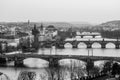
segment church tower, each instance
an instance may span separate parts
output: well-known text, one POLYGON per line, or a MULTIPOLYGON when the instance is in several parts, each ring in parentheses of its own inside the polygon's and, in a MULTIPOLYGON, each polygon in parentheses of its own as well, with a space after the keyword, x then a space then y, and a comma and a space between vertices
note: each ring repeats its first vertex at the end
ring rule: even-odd
POLYGON ((36 50, 37 49, 39 48, 39 31, 36 26, 35 24, 34 27, 32 30, 32 34, 34 35, 34 39, 33 46, 36 50))
POLYGON ((40 31, 40 36, 43 36, 44 34, 44 28, 42 23, 41 22, 40 31))

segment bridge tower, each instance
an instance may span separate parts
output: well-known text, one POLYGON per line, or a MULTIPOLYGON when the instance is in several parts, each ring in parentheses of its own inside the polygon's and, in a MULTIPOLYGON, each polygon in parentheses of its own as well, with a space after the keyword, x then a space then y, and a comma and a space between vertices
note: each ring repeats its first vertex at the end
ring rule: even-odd
POLYGON ((32 33, 34 36, 34 41, 32 47, 33 45, 33 48, 37 49, 39 46, 39 39, 38 41, 39 37, 39 32, 37 28, 36 29, 36 25, 34 25, 34 29, 32 29, 32 33))

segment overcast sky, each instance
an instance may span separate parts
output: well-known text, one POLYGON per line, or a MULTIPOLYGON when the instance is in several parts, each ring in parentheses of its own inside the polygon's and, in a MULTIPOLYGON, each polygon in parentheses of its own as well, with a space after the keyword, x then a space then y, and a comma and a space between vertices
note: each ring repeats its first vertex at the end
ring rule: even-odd
POLYGON ((100 23, 113 20, 119 20, 120 18, 120 0, 0 0, 0 21, 12 21, 16 22, 21 21, 27 21, 29 19, 31 21, 35 21, 40 22, 49 21, 66 22, 83 22, 96 23, 100 23))

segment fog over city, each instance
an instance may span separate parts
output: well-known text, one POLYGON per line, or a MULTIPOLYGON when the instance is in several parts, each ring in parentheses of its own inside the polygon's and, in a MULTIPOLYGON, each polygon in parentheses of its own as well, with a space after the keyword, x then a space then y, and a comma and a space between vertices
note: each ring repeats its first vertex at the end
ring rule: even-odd
POLYGON ((119 20, 120 18, 120 4, 120 0, 0 0, 0 22, 18 22, 23 21, 23 22, 28 20, 35 22, 85 22, 94 23, 96 24, 108 21, 115 20, 119 20))
POLYGON ((120 0, 0 0, 0 80, 120 80, 120 0))

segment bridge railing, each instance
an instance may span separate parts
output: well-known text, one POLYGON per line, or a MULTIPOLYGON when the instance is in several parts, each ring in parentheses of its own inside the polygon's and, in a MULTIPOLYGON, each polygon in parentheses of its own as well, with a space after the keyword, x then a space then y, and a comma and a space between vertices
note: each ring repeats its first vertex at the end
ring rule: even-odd
MULTIPOLYGON (((64 40, 66 41, 104 41, 102 40, 107 41, 117 41, 117 39, 110 39, 98 38, 94 39, 90 38, 92 39, 84 38, 85 39, 81 38, 75 39, 69 39, 71 38, 64 40)), ((118 39, 118 41, 119 41, 119 40, 118 39)))

